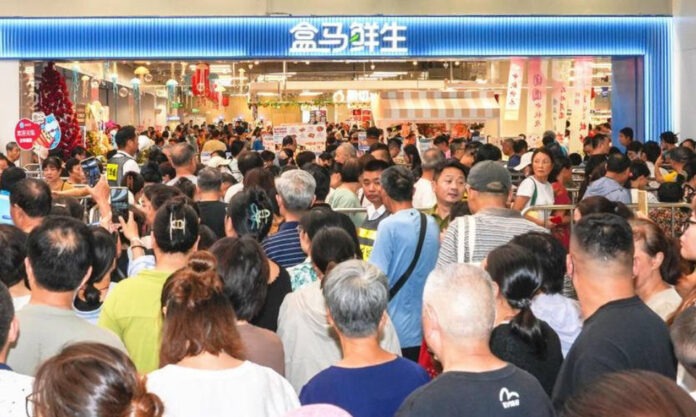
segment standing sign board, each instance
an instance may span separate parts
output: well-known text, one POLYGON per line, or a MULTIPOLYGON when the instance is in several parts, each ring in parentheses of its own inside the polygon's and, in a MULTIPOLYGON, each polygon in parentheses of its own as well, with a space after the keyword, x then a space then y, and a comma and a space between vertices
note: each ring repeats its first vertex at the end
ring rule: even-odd
POLYGON ((24 150, 31 150, 33 147, 35 142, 42 133, 41 127, 39 124, 35 123, 28 119, 24 118, 19 120, 15 128, 15 140, 19 147, 24 150))
POLYGON ((273 128, 273 134, 274 144, 277 146, 282 144, 282 139, 286 136, 295 136, 298 147, 317 153, 324 152, 326 145, 326 126, 323 124, 289 124, 273 128))

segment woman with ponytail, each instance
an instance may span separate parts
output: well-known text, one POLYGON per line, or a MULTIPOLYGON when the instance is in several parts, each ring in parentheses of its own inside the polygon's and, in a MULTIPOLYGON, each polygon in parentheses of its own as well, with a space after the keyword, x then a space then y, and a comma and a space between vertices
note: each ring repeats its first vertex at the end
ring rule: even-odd
POLYGON ((532 300, 542 287, 542 278, 541 267, 532 253, 524 247, 514 244, 506 244, 491 251, 485 261, 485 267, 493 280, 497 284, 496 309, 496 326, 493 330, 490 341, 491 351, 498 357, 530 373, 537 378, 546 392, 551 395, 563 359, 559 337, 547 323, 536 318, 531 308, 532 300))
POLYGON ((165 202, 155 213, 151 235, 155 261, 154 269, 143 269, 135 275, 120 282, 110 292, 104 303, 98 325, 114 332, 124 343, 139 372, 148 372, 158 368, 161 325, 160 297, 164 283, 171 273, 185 266, 190 255, 196 250, 199 236, 199 219, 193 207, 189 205, 184 197, 175 197, 165 202))
POLYGON ((90 278, 79 289, 73 304, 77 315, 93 324, 97 324, 104 300, 111 286, 111 275, 116 267, 116 256, 120 251, 120 243, 117 235, 110 233, 105 229, 101 227, 95 227, 91 229, 94 239, 94 256, 92 264, 92 272, 90 278))
POLYGON ((167 417, 183 417, 196 416, 219 417, 236 415, 250 417, 268 417, 281 416, 300 405, 297 397, 289 383, 274 371, 245 360, 244 346, 237 329, 235 311, 224 291, 224 285, 218 273, 215 257, 210 252, 200 251, 192 254, 186 266, 173 273, 164 284, 161 295, 161 306, 164 317, 160 355, 161 368, 148 375, 148 388, 159 396, 165 404, 167 417))
POLYGON ((144 378, 139 377, 134 365, 127 355, 116 349, 99 343, 77 343, 65 347, 60 353, 44 362, 37 371, 32 394, 27 399, 27 413, 33 411, 33 416, 50 417, 162 417, 164 408, 160 398, 147 391, 144 378))

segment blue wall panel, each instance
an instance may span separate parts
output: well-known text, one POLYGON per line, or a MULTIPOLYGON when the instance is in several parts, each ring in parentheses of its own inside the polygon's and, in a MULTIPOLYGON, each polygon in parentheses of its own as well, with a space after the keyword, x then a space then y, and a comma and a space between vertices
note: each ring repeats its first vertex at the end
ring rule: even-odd
POLYGON ((263 17, 129 18, 26 18, 0 19, 0 59, 216 59, 300 59, 374 58, 378 57, 417 58, 535 56, 640 56, 644 57, 645 125, 647 138, 657 138, 660 132, 671 128, 672 114, 670 97, 671 75, 672 17, 632 17, 600 16, 528 17, 488 16, 442 17, 358 16, 351 17, 263 17), (291 30, 301 24, 317 29, 315 40, 340 42, 324 51, 292 48, 296 39, 291 30), (367 37, 373 27, 380 32, 373 38, 367 37))

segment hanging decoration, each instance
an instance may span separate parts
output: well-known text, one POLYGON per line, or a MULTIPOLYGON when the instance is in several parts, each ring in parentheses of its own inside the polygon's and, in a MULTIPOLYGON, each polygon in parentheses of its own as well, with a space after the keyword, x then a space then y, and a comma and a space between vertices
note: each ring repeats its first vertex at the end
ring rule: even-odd
POLYGON ((133 78, 131 81, 131 85, 133 92, 135 106, 136 118, 135 116, 137 126, 140 126, 141 118, 141 102, 140 89, 141 81, 137 78, 133 78))
POLYGON ((203 96, 207 96, 210 92, 209 75, 209 65, 202 63, 196 66, 196 69, 191 78, 191 84, 192 90, 194 95, 199 97, 203 96))
POLYGON ((71 88, 72 98, 72 102, 75 103, 77 102, 77 97, 79 86, 79 72, 80 68, 78 63, 74 63, 71 67, 72 79, 71 88))
POLYGON ((99 101, 99 92, 100 82, 93 78, 90 84, 90 102, 99 101))
POLYGON ((81 80, 81 87, 82 97, 83 99, 87 99, 89 91, 89 87, 88 89, 90 77, 88 75, 84 75, 80 78, 81 80))
POLYGON ((77 146, 82 144, 82 132, 78 124, 72 101, 71 101, 65 77, 56 70, 54 62, 49 62, 44 69, 39 81, 38 96, 38 102, 35 109, 37 112, 41 112, 47 115, 53 114, 61 132, 61 138, 59 146, 65 157, 69 156, 71 151, 77 146))
MULTIPOLYGON (((547 104, 547 88, 548 60, 537 58, 529 58, 528 63, 527 92, 527 127, 526 132, 529 136, 539 138, 539 142, 544 132, 547 128, 546 112, 547 104)), ((537 142, 536 146, 541 146, 542 144, 537 142)), ((530 146, 534 146, 530 142, 530 146)))
POLYGON ((524 58, 511 58, 510 63, 510 68, 507 88, 505 105, 504 120, 509 121, 518 121, 521 98, 523 78, 524 78, 524 58))
POLYGON ((178 83, 174 78, 170 79, 166 82, 167 92, 168 108, 171 108, 172 103, 174 102, 176 93, 176 89, 178 85, 178 83))

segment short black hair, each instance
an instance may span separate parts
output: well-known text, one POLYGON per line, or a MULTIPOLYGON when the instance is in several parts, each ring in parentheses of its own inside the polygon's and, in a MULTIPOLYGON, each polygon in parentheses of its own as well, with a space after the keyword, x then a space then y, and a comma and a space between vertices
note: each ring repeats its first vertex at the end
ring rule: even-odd
POLYGON ((411 201, 413 197, 415 180, 413 173, 409 169, 404 166, 396 165, 398 166, 393 166, 383 171, 380 177, 380 181, 382 188, 389 197, 395 201, 402 202, 411 201))
POLYGON ((380 142, 378 142, 371 145, 370 146, 368 152, 371 153, 375 151, 382 150, 387 151, 388 153, 389 149, 388 145, 385 144, 380 142))
POLYGON ((52 292, 63 292, 74 291, 78 288, 93 262, 93 237, 88 227, 82 222, 70 217, 55 216, 49 216, 29 234, 27 242, 27 257, 32 268, 36 283, 41 287, 52 292))
POLYGON ((12 189, 16 183, 26 178, 26 171, 20 167, 10 166, 1 173, 0 178, 0 190, 5 190, 11 193, 12 189))
POLYGON ((162 175, 160 172, 159 165, 153 161, 149 161, 141 167, 141 174, 143 178, 144 182, 151 183, 162 183, 162 175))
POLYGON ((518 154, 524 152, 528 149, 528 145, 525 139, 517 139, 513 144, 513 151, 518 154))
POLYGON ((35 218, 48 216, 51 210, 52 202, 52 195, 49 186, 44 182, 40 180, 31 178, 25 178, 14 185, 11 190, 10 199, 11 204, 19 207, 30 217, 35 218))
POLYGON ((304 165, 300 168, 310 173, 314 178, 316 183, 315 192, 315 196, 318 201, 324 201, 328 195, 330 191, 330 175, 328 169, 317 164, 312 162, 304 165))
POLYGON ((153 223, 153 235, 156 243, 160 250, 165 253, 186 253, 193 247, 197 240, 199 235, 199 218, 194 208, 188 204, 188 200, 181 196, 168 199, 162 207, 158 208, 153 223))
POLYGON ((257 152, 250 151, 241 153, 238 157, 238 168, 240 172, 243 176, 249 171, 254 168, 258 168, 263 167, 264 163, 260 155, 257 152))
POLYGON ((568 157, 573 167, 574 166, 578 166, 582 164, 582 156, 578 153, 571 153, 568 157))
POLYGON ((435 137, 433 141, 434 146, 435 145, 444 144, 449 144, 449 139, 447 135, 440 135, 436 137, 435 137))
POLYGON ((577 243, 580 249, 591 258, 606 262, 612 260, 622 262, 627 268, 632 265, 634 253, 634 241, 631 227, 626 219, 617 215, 602 213, 583 216, 573 229, 572 240, 577 243))
POLYGON ((118 130, 115 136, 115 141, 118 148, 120 149, 124 148, 129 140, 136 140, 136 131, 134 126, 128 125, 118 130))
POLYGON ((528 232, 521 235, 516 236, 509 242, 526 248, 536 257, 541 267, 542 277, 542 289, 548 294, 559 294, 563 289, 564 283, 564 279, 566 272, 566 257, 567 253, 561 242, 549 233, 535 232, 528 232))
POLYGON ((298 153, 295 157, 296 163, 298 167, 303 167, 305 164, 310 163, 315 161, 316 157, 316 155, 311 151, 303 151, 298 153))
POLYGON ((84 147, 80 146, 76 146, 71 152, 70 154, 72 158, 74 158, 78 155, 86 155, 89 153, 88 152, 84 147))
POLYGON ((680 184, 675 182, 666 182, 659 185, 657 192, 658 200, 663 203, 676 203, 682 201, 684 194, 684 190, 680 184))
POLYGON ((607 172, 618 173, 622 173, 630 168, 631 162, 629 158, 625 155, 620 153, 616 153, 610 155, 607 160, 606 165, 607 172))
POLYGON ((377 138, 380 136, 381 132, 379 128, 373 126, 366 129, 366 137, 377 138))
MULTIPOLYGON (((26 257, 26 248, 27 234, 16 227, 11 225, 0 225, 0 280, 9 288, 26 279, 26 271, 24 261, 26 257)), ((2 340, 0 338, 0 345, 2 340)))
POLYGON ((653 141, 644 143, 642 151, 645 153, 646 157, 649 161, 654 163, 657 160, 661 153, 660 147, 658 143, 653 141))
POLYGON ((245 144, 243 141, 239 140, 235 140, 230 143, 229 148, 230 152, 233 157, 236 157, 244 150, 245 144))
MULTIPOLYGON (((366 162, 363 167, 362 172, 370 172, 383 171, 392 166, 388 162, 378 159, 373 159, 366 162)), ((383 145, 385 144, 380 144, 383 145)))
POLYGON ((68 175, 70 174, 74 167, 80 164, 80 161, 76 158, 73 157, 68 159, 65 163, 65 170, 68 175))
POLYGON ((300 225, 302 229, 308 236, 310 240, 314 238, 317 233, 324 228, 331 226, 337 227, 341 227, 341 220, 340 215, 329 207, 323 206, 317 206, 304 213, 300 220, 300 225))
POLYGON ((634 136, 634 132, 632 128, 630 127, 623 127, 619 132, 619 133, 632 140, 633 140, 634 136))
POLYGON ((494 161, 498 161, 502 159, 502 153, 500 149, 496 146, 492 144, 487 143, 482 145, 477 149, 475 157, 476 162, 480 162, 488 160, 494 161))
POLYGON ((8 288, 4 284, 0 282, 0 346, 5 346, 6 342, 7 344, 11 323, 15 316, 13 301, 8 288))
POLYGON ((452 168, 457 169, 461 171, 466 178, 470 170, 459 161, 455 159, 450 158, 436 165, 433 176, 433 180, 437 181, 437 180, 444 170, 448 168, 452 168))
POLYGON ((263 161, 270 162, 275 160, 275 154, 271 151, 267 150, 263 150, 260 154, 261 157, 263 161))
POLYGON ((650 171, 647 165, 644 161, 640 160, 631 161, 630 168, 630 176, 632 180, 634 180, 641 177, 641 176, 645 176, 646 178, 650 178, 650 171))
POLYGON ((660 134, 660 141, 665 141, 663 142, 671 144, 675 144, 679 141, 677 135, 670 131, 665 131, 660 134))
POLYGON ((117 238, 111 233, 102 227, 96 226, 90 228, 94 241, 94 255, 92 263, 92 271, 90 276, 84 286, 84 300, 76 296, 73 306, 80 311, 92 311, 99 308, 102 304, 101 297, 101 292, 96 285, 102 281, 110 270, 117 256, 117 238))
POLYGON ((50 215, 57 216, 55 215, 72 217, 78 220, 84 220, 84 207, 76 198, 68 196, 59 196, 53 199, 50 215))
POLYGON ((312 241, 311 250, 311 257, 312 261, 323 274, 326 274, 331 267, 346 260, 355 259, 357 248, 354 239, 342 227, 326 227, 318 232, 312 241))
POLYGON ((282 145, 283 147, 294 144, 295 140, 292 136, 288 135, 289 136, 285 136, 282 141, 282 145))
POLYGON ((626 151, 632 151, 636 153, 640 153, 643 149, 643 145, 641 142, 635 141, 631 141, 626 147, 626 151))

